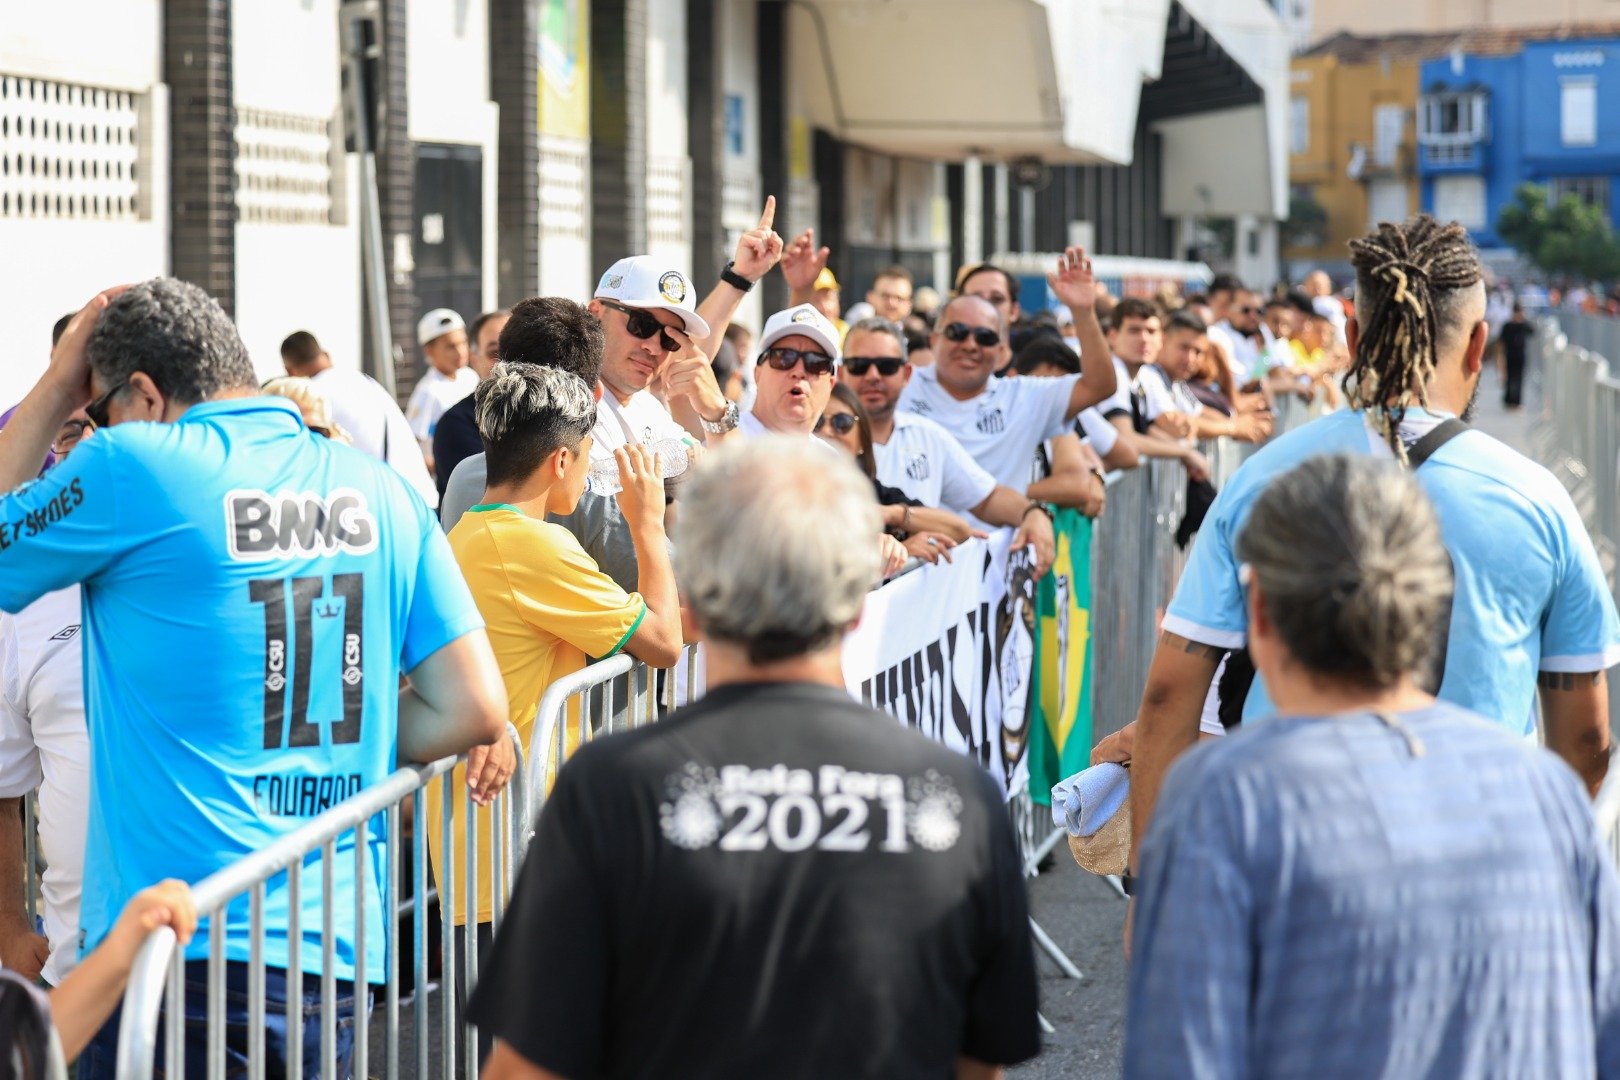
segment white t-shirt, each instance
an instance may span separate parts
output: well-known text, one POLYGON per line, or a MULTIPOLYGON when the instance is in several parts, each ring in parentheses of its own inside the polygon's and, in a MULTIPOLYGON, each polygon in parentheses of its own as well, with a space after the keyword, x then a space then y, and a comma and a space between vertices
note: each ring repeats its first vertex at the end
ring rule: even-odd
POLYGON ((355 448, 390 465, 432 507, 438 506, 438 492, 428 471, 414 432, 393 397, 369 376, 357 371, 328 368, 311 377, 313 386, 328 402, 334 421, 348 432, 355 448))
POLYGON ((57 986, 77 963, 79 913, 90 785, 88 740, 84 712, 80 588, 76 585, 44 595, 15 615, 0 614, 0 798, 19 798, 38 787, 39 839, 47 867, 41 884, 45 932, 51 951, 41 975, 57 986))
MULTIPOLYGON (((773 432, 750 410, 739 413, 738 437, 743 440, 751 440, 774 434, 789 435, 789 433, 773 432)), ((815 445, 834 453, 840 452, 828 442, 811 433, 805 436, 815 445)))
POLYGON ((1144 365, 1139 371, 1133 388, 1142 403, 1144 418, 1151 423, 1166 412, 1177 412, 1192 416, 1202 412, 1203 405, 1183 382, 1172 383, 1162 369, 1154 365, 1144 365))
POLYGON ((1107 420, 1119 414, 1129 418, 1132 414, 1130 401, 1132 378, 1124 361, 1115 356, 1111 358, 1116 372, 1116 386, 1114 394, 1093 407, 1107 420))
POLYGON ((942 508, 958 513, 967 513, 984 501, 996 487, 996 480, 976 462, 944 428, 927 418, 897 410, 894 416, 894 429, 887 443, 873 443, 877 479, 885 485, 899 489, 928 507, 942 508))
POLYGON ((474 391, 479 380, 477 374, 469 367, 460 368, 454 376, 448 376, 430 366, 414 388, 406 409, 406 416, 424 454, 431 454, 432 436, 440 418, 449 408, 474 391))
POLYGON ((591 463, 596 464, 612 458, 616 450, 632 443, 647 446, 667 438, 679 441, 692 438, 689 432, 675 420, 661 401, 649 391, 644 389, 633 394, 622 406, 613 394, 604 387, 592 436, 591 463))
POLYGON ((916 371, 900 397, 899 409, 932 419, 954 437, 964 450, 1000 483, 1020 491, 1026 491, 1037 449, 1047 440, 1071 430, 1067 408, 1079 376, 992 378, 978 397, 959 402, 940 386, 933 367, 916 371))
POLYGON ((1225 347, 1230 369, 1241 385, 1256 377, 1256 371, 1260 364, 1261 350, 1252 338, 1241 334, 1226 319, 1208 328, 1208 336, 1217 340, 1225 347))

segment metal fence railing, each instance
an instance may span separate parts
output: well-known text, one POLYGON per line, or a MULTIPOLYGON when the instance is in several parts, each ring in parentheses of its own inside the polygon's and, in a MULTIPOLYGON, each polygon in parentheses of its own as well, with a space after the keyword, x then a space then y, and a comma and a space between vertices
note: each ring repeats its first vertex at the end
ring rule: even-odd
MULTIPOLYGON (((191 886, 208 945, 205 1012, 207 1076, 226 1075, 226 937, 228 925, 245 917, 248 928, 246 1047, 236 1048, 253 1076, 265 1075, 267 930, 267 897, 271 884, 284 882, 286 893, 287 986, 286 1007, 287 1077, 301 1080, 301 1048, 308 1025, 301 986, 311 943, 320 952, 320 1016, 320 1077, 337 1077, 339 1007, 336 948, 341 930, 352 945, 354 1076, 370 1076, 370 985, 381 981, 386 1030, 382 1076, 402 1076, 400 909, 415 906, 410 954, 414 994, 413 1053, 417 1077, 429 1076, 431 1033, 428 1014, 430 942, 423 901, 428 895, 428 828, 439 828, 443 851, 451 851, 453 807, 470 801, 466 785, 452 786, 450 776, 462 759, 445 758, 427 765, 401 768, 381 782, 327 810, 275 842, 191 886), (370 877, 381 881, 385 965, 379 981, 368 967, 367 930, 374 920, 373 890, 361 885, 370 877), (340 903, 333 882, 342 846, 352 846, 354 895, 340 903), (319 927, 303 927, 306 874, 320 890, 319 927), (406 816, 411 822, 412 905, 401 903, 406 816), (429 821, 426 794, 430 785, 439 785, 439 822, 429 821)), ((197 1027, 187 1017, 187 962, 170 928, 152 931, 137 955, 124 999, 117 1055, 118 1076, 132 1080, 151 1080, 159 1051, 160 1020, 164 1076, 193 1075, 186 1068, 188 1034, 197 1027)), ((476 1076, 475 1033, 454 1017, 458 970, 468 986, 476 979, 476 935, 468 932, 459 950, 454 925, 457 888, 440 888, 443 1019, 438 1047, 448 1076, 458 1060, 467 1076, 476 1076)), ((507 732, 519 759, 513 779, 488 810, 492 834, 489 874, 492 893, 504 900, 514 880, 530 813, 523 743, 510 724, 507 732)), ((475 826, 479 813, 463 813, 464 896, 477 896, 479 861, 475 826)))
MULTIPOLYGON (((1620 575, 1620 381, 1611 375, 1611 362, 1620 363, 1620 318, 1561 312, 1538 322, 1535 353, 1541 390, 1541 420, 1535 450, 1543 463, 1565 482, 1586 524, 1612 591, 1619 597, 1620 575)), ((1620 861, 1620 771, 1613 764, 1593 806, 1598 825, 1616 859, 1620 861)), ((1610 729, 1620 729, 1620 676, 1612 669, 1608 672, 1610 729)))

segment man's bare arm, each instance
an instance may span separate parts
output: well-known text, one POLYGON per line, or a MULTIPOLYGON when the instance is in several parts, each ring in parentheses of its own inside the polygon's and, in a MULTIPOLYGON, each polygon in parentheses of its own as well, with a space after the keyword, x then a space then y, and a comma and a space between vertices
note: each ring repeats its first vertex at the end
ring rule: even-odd
POLYGON ((485 1063, 480 1075, 485 1080, 565 1080, 562 1076, 536 1065, 511 1048, 506 1042, 496 1039, 491 1055, 485 1063))
POLYGON ((507 698, 500 670, 485 631, 481 628, 458 637, 429 655, 408 673, 410 685, 400 693, 398 721, 398 758, 403 762, 426 763, 494 742, 504 734, 508 711, 507 698))
POLYGON ((1202 708, 1220 661, 1227 650, 1190 640, 1167 631, 1161 633, 1151 664, 1137 719, 1137 729, 1134 740, 1130 792, 1132 819, 1132 866, 1142 837, 1146 833, 1166 771, 1178 756, 1193 745, 1197 739, 1202 708))
POLYGON ((26 892, 32 868, 25 865, 25 840, 21 798, 0 799, 0 963, 31 980, 37 978, 49 954, 48 943, 35 932, 26 915, 26 892))
POLYGON ((966 1056, 958 1056, 954 1076, 955 1080, 1001 1080, 1005 1072, 1001 1066, 988 1064, 966 1056))
POLYGON ((1540 672, 1537 681, 1547 747, 1565 760, 1582 779, 1591 795, 1595 796, 1608 770, 1610 742, 1607 681, 1604 672, 1540 672))

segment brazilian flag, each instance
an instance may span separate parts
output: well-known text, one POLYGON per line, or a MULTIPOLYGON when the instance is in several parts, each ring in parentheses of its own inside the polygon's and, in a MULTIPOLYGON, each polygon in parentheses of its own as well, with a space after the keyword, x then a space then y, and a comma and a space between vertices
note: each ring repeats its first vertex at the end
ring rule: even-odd
POLYGON ((1061 508, 1054 514, 1055 560, 1050 572, 1038 583, 1034 640, 1035 660, 1032 680, 1028 754, 1030 795, 1034 802, 1049 806, 1053 784, 1087 767, 1092 743, 1091 553, 1093 522, 1072 508, 1061 508))

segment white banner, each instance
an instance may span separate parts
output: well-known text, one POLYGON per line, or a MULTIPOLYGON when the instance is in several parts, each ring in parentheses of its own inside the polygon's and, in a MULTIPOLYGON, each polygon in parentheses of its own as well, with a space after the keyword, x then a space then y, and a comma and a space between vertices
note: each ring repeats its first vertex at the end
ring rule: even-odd
POLYGON ((1010 796, 1026 784, 1027 704, 1032 666, 1036 584, 1028 551, 1009 552, 1010 530, 1002 529, 986 541, 970 541, 953 550, 954 562, 922 567, 869 594, 859 626, 845 638, 843 662, 847 688, 860 701, 888 713, 931 738, 982 763, 1010 796))

